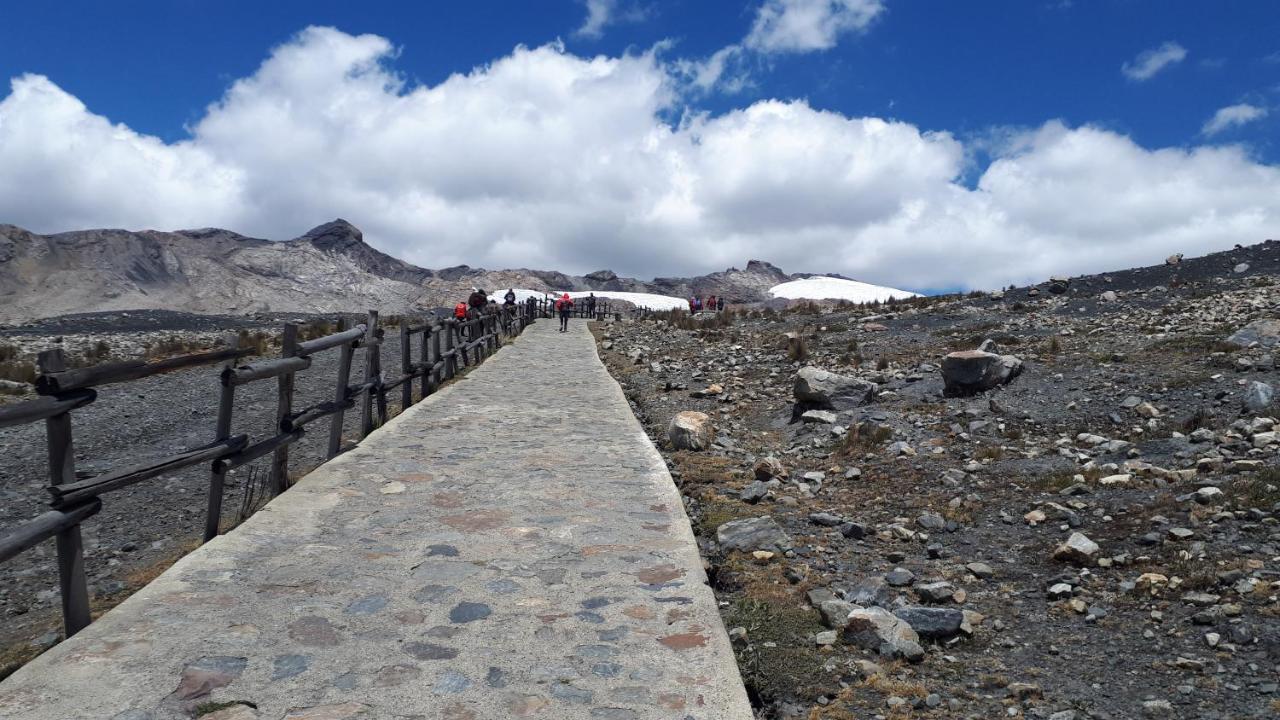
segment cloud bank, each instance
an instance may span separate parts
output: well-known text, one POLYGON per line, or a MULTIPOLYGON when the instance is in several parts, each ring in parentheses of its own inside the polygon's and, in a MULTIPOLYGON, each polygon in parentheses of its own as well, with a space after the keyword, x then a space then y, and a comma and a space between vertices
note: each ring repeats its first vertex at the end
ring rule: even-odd
POLYGON ((992 287, 1062 274, 1154 263, 1174 251, 1196 254, 1280 235, 1280 168, 1257 163, 1240 146, 1146 149, 1124 136, 1095 126, 1070 127, 1055 121, 1006 137, 985 169, 971 168, 973 149, 952 135, 882 118, 845 116, 796 101, 765 100, 716 116, 685 111, 678 72, 654 54, 580 58, 556 44, 523 49, 433 86, 407 85, 393 69, 395 50, 386 38, 311 27, 273 51, 255 73, 232 84, 179 143, 166 143, 100 117, 44 76, 17 77, 0 105, 0 219, 46 233, 82 227, 173 228, 219 226, 258 236, 285 239, 339 215, 361 226, 372 245, 421 265, 552 268, 575 272, 606 268, 641 276, 698 273, 765 258, 793 271, 840 272, 866 281, 911 289, 992 287))

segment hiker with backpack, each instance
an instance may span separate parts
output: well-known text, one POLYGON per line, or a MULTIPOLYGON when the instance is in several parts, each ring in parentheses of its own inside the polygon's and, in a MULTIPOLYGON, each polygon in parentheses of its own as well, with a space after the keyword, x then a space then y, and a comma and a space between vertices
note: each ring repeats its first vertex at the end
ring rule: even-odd
POLYGON ((555 306, 560 318, 560 327, 559 332, 567 332, 569 318, 573 308, 574 304, 568 293, 564 293, 560 299, 556 301, 555 306))
POLYGON ((514 306, 516 302, 516 295, 513 288, 510 288, 504 296, 504 305, 510 306, 514 306))

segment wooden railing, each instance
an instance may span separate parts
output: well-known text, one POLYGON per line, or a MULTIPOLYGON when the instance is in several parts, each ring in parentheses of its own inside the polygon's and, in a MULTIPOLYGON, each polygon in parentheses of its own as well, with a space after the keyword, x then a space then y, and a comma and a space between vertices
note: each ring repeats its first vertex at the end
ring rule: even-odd
POLYGON ((420 399, 429 396, 464 367, 476 365, 501 346, 503 337, 516 337, 534 318, 533 306, 505 306, 467 320, 435 320, 416 325, 405 319, 400 322, 400 371, 390 379, 383 370, 381 349, 384 332, 379 326, 377 311, 369 311, 366 322, 347 329, 344 317, 336 333, 299 343, 296 324, 284 325, 281 357, 236 364, 254 351, 235 347, 235 337, 229 338, 227 348, 151 362, 141 360, 107 363, 84 368, 68 368, 61 349, 42 352, 38 359, 37 399, 0 407, 0 428, 44 420, 46 427, 51 510, 0 534, 0 564, 48 539, 55 537, 65 635, 69 637, 90 624, 90 611, 80 524, 102 508, 100 496, 184 468, 209 463, 210 475, 203 540, 207 542, 219 533, 226 473, 271 454, 269 492, 276 496, 289 488, 289 447, 305 435, 307 425, 330 417, 326 458, 341 453, 344 414, 360 405, 360 439, 388 420, 387 393, 400 389, 402 409, 413 404, 412 383, 420 381, 420 399), (205 445, 80 481, 76 479, 70 413, 97 400, 97 387, 136 380, 176 370, 219 364, 221 390, 213 440, 205 445), (233 404, 237 388, 273 377, 277 382, 276 434, 253 443, 246 434, 232 434, 233 404), (305 408, 293 408, 295 375, 310 368, 313 355, 335 348, 340 353, 333 399, 305 408), (355 384, 350 384, 354 353, 363 349, 363 377, 355 384), (415 362, 411 346, 417 337, 419 351, 415 362))
MULTIPOLYGON (((574 300, 574 306, 570 312, 571 317, 587 319, 603 320, 615 312, 607 298, 596 298, 593 302, 586 298, 579 297, 574 300)), ((555 307, 555 298, 550 299, 542 298, 530 298, 526 303, 534 305, 536 316, 546 318, 552 318, 558 316, 555 307)))

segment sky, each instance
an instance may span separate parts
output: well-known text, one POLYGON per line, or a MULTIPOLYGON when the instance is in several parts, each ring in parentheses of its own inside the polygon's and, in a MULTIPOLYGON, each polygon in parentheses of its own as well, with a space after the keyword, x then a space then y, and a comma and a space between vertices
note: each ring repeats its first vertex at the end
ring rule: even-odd
POLYGON ((0 6, 0 145, 0 221, 45 233, 94 227, 162 230, 220 226, 259 238, 288 239, 337 216, 357 224, 373 246, 421 266, 533 267, 580 273, 604 268, 639 277, 698 274, 763 258, 791 271, 830 272, 914 291, 984 288, 1159 262, 1174 251, 1193 256, 1280 235, 1280 4, 1237 0, 994 0, 972 3, 907 0, 541 0, 537 2, 250 2, 65 0, 0 6))

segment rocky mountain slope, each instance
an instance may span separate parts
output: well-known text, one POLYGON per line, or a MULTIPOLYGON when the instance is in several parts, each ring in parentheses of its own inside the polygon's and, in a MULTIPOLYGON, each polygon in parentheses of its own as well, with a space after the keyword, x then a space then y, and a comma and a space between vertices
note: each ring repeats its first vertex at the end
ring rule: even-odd
POLYGON ((779 314, 766 308, 701 322, 680 315, 599 328, 600 351, 671 467, 689 510, 745 679, 761 718, 844 720, 851 718, 1039 718, 1047 720, 1276 717, 1280 708, 1280 403, 1275 394, 1280 325, 1280 243, 1268 242, 1208 256, 982 294, 913 299, 876 308, 795 306, 779 314), (984 361, 995 372, 955 374, 984 361))
POLYGON ((450 306, 474 287, 496 290, 513 287, 545 291, 618 291, 687 297, 692 294, 723 296, 736 303, 767 300, 769 288, 794 277, 766 262, 752 260, 744 267, 692 278, 659 278, 649 282, 620 277, 607 269, 576 277, 553 271, 521 269, 491 271, 464 265, 437 270, 423 269, 385 254, 365 243, 361 231, 340 218, 289 241, 273 242, 219 229, 175 231, 86 230, 42 236, 11 225, 0 225, 0 323, 16 323, 73 313, 134 310, 173 310, 204 314, 238 314, 267 312, 328 313, 373 308, 397 314, 450 306))

